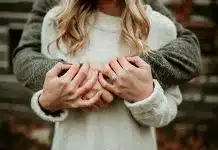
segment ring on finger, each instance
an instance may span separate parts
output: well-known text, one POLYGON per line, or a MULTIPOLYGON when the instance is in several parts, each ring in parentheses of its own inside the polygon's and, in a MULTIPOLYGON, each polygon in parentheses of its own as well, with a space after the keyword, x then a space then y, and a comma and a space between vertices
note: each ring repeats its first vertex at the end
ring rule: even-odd
POLYGON ((111 81, 114 82, 117 80, 117 76, 115 75, 114 74, 111 78, 111 81))
POLYGON ((69 81, 68 79, 68 84, 72 83, 72 82, 71 78, 69 81))
POLYGON ((123 75, 124 73, 125 75, 125 71, 120 71, 122 72, 118 72, 117 75, 119 77, 123 75))

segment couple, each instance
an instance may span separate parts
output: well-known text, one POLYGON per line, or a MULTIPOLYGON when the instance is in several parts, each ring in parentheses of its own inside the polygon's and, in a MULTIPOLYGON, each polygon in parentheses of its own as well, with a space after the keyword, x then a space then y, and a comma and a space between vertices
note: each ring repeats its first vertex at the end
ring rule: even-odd
POLYGON ((176 117, 177 111, 177 105, 181 103, 182 99, 178 84, 186 81, 198 74, 200 61, 199 46, 196 37, 189 31, 182 28, 179 24, 175 25, 169 18, 163 15, 169 15, 165 8, 158 0, 148 1, 144 4, 142 0, 61 0, 59 3, 45 2, 38 0, 33 7, 34 16, 28 22, 20 43, 14 54, 15 73, 20 81, 26 84, 26 86, 38 91, 33 96, 31 100, 31 106, 38 116, 44 119, 55 123, 55 132, 53 140, 52 150, 124 150, 142 150, 146 149, 153 150, 157 149, 156 145, 155 132, 154 127, 159 127, 167 125, 176 117), (45 15, 43 23, 39 21, 32 26, 33 23, 40 19, 40 12, 47 8, 49 4, 53 6, 45 15), (29 48, 34 47, 34 43, 30 40, 34 38, 36 46, 41 42, 41 52, 44 56, 37 53, 29 48), (41 27, 41 41, 36 31, 28 31, 33 34, 27 36, 27 30, 34 30, 34 27, 41 27), (25 68, 25 73, 19 73, 25 68), (24 60, 29 63, 24 65, 24 60), (27 58, 27 55, 35 59, 27 58), (63 62, 56 63, 58 60, 63 62), (158 12, 153 9, 160 10, 158 12), (55 63, 54 67, 50 67, 55 63))

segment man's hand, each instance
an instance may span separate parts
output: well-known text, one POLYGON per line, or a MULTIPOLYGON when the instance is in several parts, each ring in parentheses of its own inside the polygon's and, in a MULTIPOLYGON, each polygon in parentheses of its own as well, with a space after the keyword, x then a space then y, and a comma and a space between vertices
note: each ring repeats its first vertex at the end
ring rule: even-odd
POLYGON ((90 77, 88 82, 87 82, 82 86, 80 86, 83 81, 86 80, 88 72, 89 72, 89 65, 85 64, 84 64, 80 69, 78 65, 66 65, 61 63, 57 63, 46 75, 46 76, 43 88, 43 92, 39 99, 39 102, 41 106, 45 109, 49 111, 54 112, 58 110, 73 108, 82 108, 91 106, 97 102, 101 95, 101 91, 97 93, 91 98, 87 100, 83 100, 82 97, 85 93, 89 92, 93 87, 98 79, 98 73, 95 71, 90 77), (57 76, 64 70, 68 70, 66 73, 61 76, 57 76))

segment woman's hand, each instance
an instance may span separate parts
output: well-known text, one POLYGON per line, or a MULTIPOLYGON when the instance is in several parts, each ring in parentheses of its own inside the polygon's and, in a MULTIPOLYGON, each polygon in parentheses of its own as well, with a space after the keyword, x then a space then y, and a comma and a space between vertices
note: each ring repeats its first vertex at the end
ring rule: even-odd
POLYGON ((108 91, 104 89, 98 81, 97 82, 91 91, 86 94, 85 94, 84 98, 87 99, 91 99, 94 95, 95 97, 95 94, 101 91, 102 92, 101 96, 98 101, 95 101, 97 102, 93 105, 89 107, 88 108, 88 109, 93 110, 100 110, 100 109, 109 107, 112 103, 114 99, 113 93, 112 95, 109 91, 108 91))
POLYGON ((99 80, 102 86, 116 95, 128 101, 133 102, 139 101, 144 99, 148 97, 152 94, 153 90, 153 80, 150 66, 146 63, 140 58, 140 57, 137 56, 133 57, 121 57, 116 60, 112 60, 103 70, 99 75, 99 80), (113 80, 112 83, 111 83, 106 80, 105 80, 104 76, 108 77, 113 80))
POLYGON ((58 63, 47 73, 45 79, 43 88, 43 92, 39 99, 39 103, 43 108, 52 112, 63 109, 73 108, 84 107, 88 107, 94 104, 99 99, 101 95, 101 91, 95 94, 91 99, 87 100, 83 100, 81 97, 87 92, 92 89, 92 88, 95 84, 98 78, 98 71, 94 72, 91 78, 84 85, 80 87, 81 83, 85 80, 89 71, 89 65, 85 64, 80 68, 80 66, 78 65, 68 65, 60 63, 58 63), (64 70, 65 70, 69 69, 65 74, 60 77, 57 76, 64 70))
MULTIPOLYGON (((99 81, 97 81, 93 87, 89 92, 85 94, 83 98, 86 99, 91 99, 94 95, 100 91, 102 91, 102 94, 99 100, 93 105, 88 108, 91 110, 98 110, 102 108, 106 108, 110 106, 114 98, 113 94, 112 94, 108 91, 103 88, 99 81)), ((93 76, 91 75, 95 72, 93 71, 96 70, 100 71, 99 69, 93 68, 91 67, 89 71, 89 75, 87 76, 93 76)), ((85 84, 87 81, 84 82, 84 83, 85 84)))

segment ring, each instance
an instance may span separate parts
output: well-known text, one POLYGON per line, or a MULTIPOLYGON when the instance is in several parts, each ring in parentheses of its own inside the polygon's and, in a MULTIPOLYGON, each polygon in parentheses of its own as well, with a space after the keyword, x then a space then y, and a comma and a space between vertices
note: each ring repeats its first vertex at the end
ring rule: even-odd
POLYGON ((111 77, 111 81, 114 82, 117 80, 117 75, 116 77, 115 75, 111 77))
POLYGON ((73 79, 71 79, 66 82, 69 84, 71 84, 72 80, 73 79))

